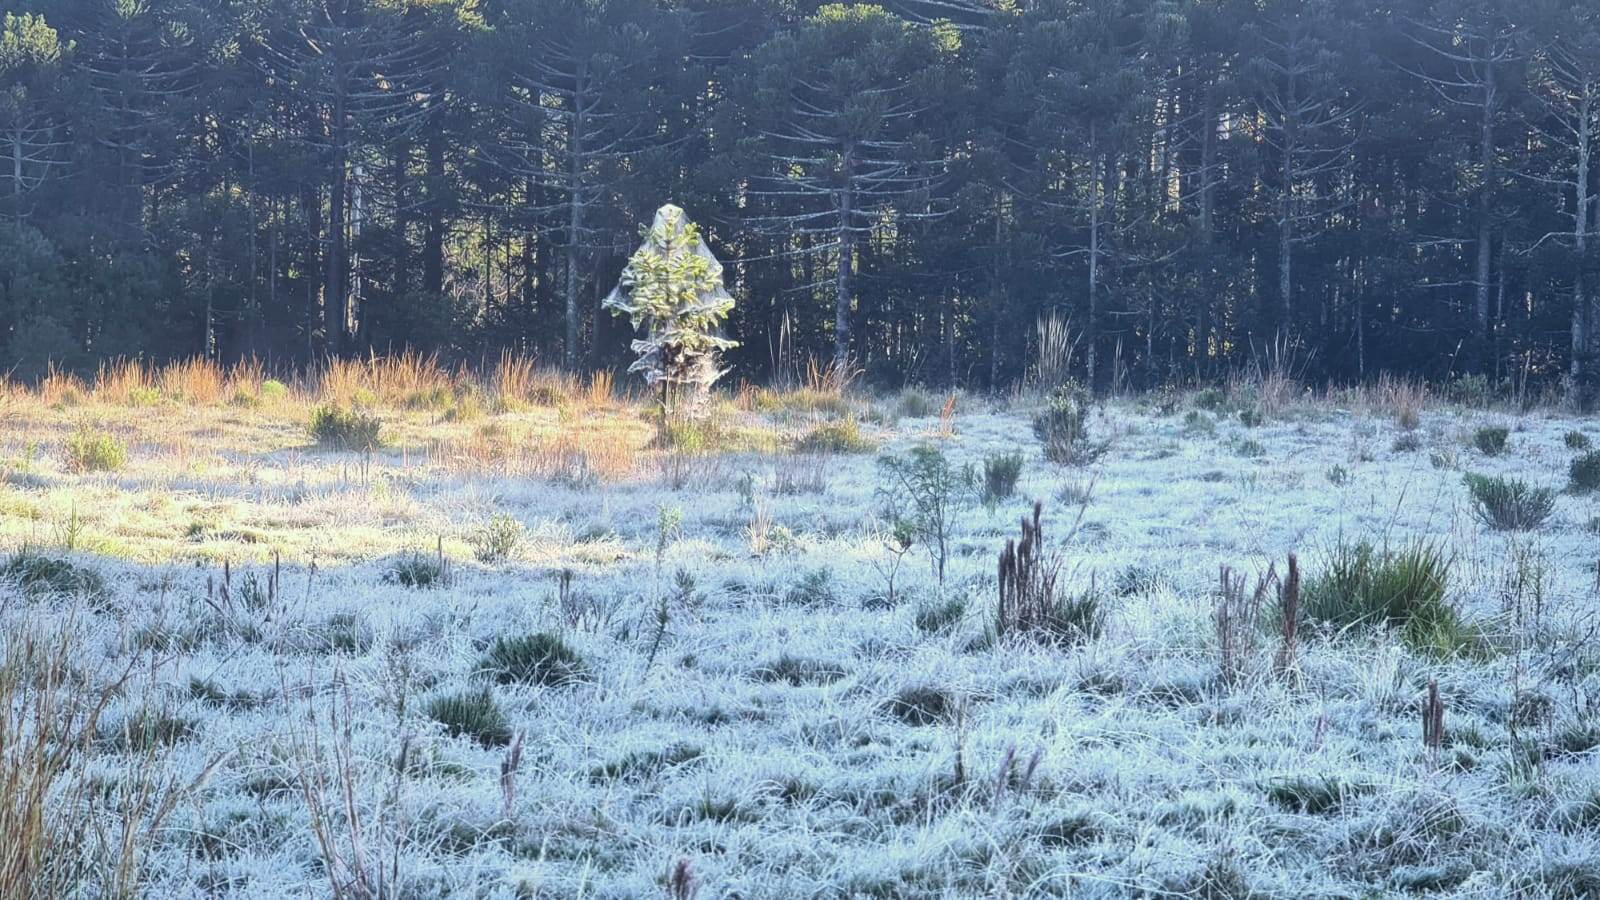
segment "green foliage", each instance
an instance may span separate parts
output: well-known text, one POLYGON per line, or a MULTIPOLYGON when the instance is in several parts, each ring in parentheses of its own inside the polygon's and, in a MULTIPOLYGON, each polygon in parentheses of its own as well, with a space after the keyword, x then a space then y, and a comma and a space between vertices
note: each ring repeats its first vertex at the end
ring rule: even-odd
POLYGON ((480 664, 479 669, 501 684, 517 683, 546 686, 558 686, 571 684, 584 679, 585 667, 581 657, 557 635, 545 632, 510 638, 497 638, 480 664))
POLYGON ((1574 493, 1587 494, 1600 491, 1600 451, 1589 451, 1573 459, 1569 465, 1569 490, 1574 493))
POLYGON ((1476 633, 1463 622, 1447 595, 1451 561, 1437 545, 1421 540, 1394 550, 1377 550, 1368 542, 1349 543, 1341 540, 1333 549, 1325 569, 1308 579, 1302 591, 1302 608, 1309 619, 1342 629, 1353 627, 1385 627, 1397 630, 1410 647, 1444 656, 1481 649, 1476 633))
POLYGON ((473 534, 471 542, 476 560, 486 563, 498 563, 512 557, 516 552, 523 538, 524 528, 521 522, 508 514, 496 513, 473 534))
POLYGON ((1014 495, 1017 484, 1025 461, 1021 451, 985 457, 983 465, 983 484, 982 495, 984 502, 990 504, 1007 499, 1014 495))
POLYGON ((1088 391, 1076 382, 1069 381, 1054 388, 1045 398, 1045 408, 1033 418, 1033 432, 1042 443, 1045 457, 1056 463, 1077 464, 1092 461, 1099 453, 1101 448, 1092 447, 1088 442, 1087 416, 1089 412, 1090 398, 1088 391))
POLYGON ((512 734, 506 717, 491 689, 487 686, 435 697, 428 703, 427 712, 430 717, 444 726, 448 735, 454 737, 466 736, 486 747, 504 746, 510 743, 512 734))
POLYGON ((75 564, 63 558, 48 556, 26 548, 9 558, 0 569, 0 582, 8 583, 31 595, 56 595, 98 597, 104 596, 107 590, 104 578, 95 570, 75 564))
POLYGON ((1568 449, 1576 451, 1586 451, 1590 449, 1592 445, 1591 440, 1588 435, 1581 431, 1576 430, 1572 430, 1565 433, 1563 440, 1564 444, 1568 449))
POLYGON ((618 288, 603 303, 616 316, 627 316, 635 329, 646 327, 646 337, 634 341, 631 348, 641 356, 628 371, 643 373, 649 385, 660 389, 663 413, 674 413, 680 391, 689 390, 695 393, 695 405, 721 374, 717 359, 719 352, 738 345, 717 332, 735 303, 722 284, 722 267, 704 246, 697 226, 687 220, 680 208, 668 204, 659 210, 651 227, 642 230, 643 243, 624 268, 618 288))
POLYGON ((448 565, 438 557, 415 553, 399 557, 391 563, 384 576, 385 581, 398 584, 410 588, 425 589, 445 586, 448 582, 449 576, 448 565))
POLYGON ((1477 429, 1474 433, 1472 440, 1473 446, 1486 456, 1498 456, 1506 450, 1509 434, 1509 429, 1503 426, 1485 426, 1477 429))
POLYGON ((878 461, 880 479, 877 493, 888 521, 906 524, 919 543, 928 548, 936 574, 942 585, 956 510, 975 492, 977 478, 972 466, 955 467, 938 448, 920 444, 904 456, 882 456, 878 461))
POLYGON ((111 472, 120 470, 126 464, 128 452, 126 445, 120 439, 85 424, 78 427, 67 442, 66 451, 68 467, 77 472, 111 472))
POLYGON ((806 432, 796 444, 796 449, 802 452, 850 454, 869 452, 877 446, 872 439, 862 433, 858 419, 847 417, 819 423, 806 432))
POLYGON ((1494 529, 1516 531, 1532 530, 1540 527, 1552 511, 1554 503, 1554 492, 1547 488, 1533 486, 1522 480, 1502 476, 1490 477, 1468 472, 1463 478, 1473 499, 1475 512, 1482 522, 1494 529))
POLYGON ((288 388, 283 382, 273 379, 266 379, 261 383, 258 393, 259 399, 263 402, 277 402, 286 398, 288 394, 288 388))
POLYGON ((324 405, 313 411, 309 427, 310 436, 321 446, 337 450, 371 451, 381 446, 381 419, 355 410, 346 411, 332 405, 324 405))

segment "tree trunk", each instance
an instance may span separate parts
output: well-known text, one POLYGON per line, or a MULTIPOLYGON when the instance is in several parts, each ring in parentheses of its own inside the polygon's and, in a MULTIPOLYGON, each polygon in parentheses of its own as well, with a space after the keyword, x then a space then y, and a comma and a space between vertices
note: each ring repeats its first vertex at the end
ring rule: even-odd
POLYGON ((580 66, 573 95, 574 105, 568 149, 568 179, 569 215, 566 253, 565 328, 564 362, 568 371, 575 371, 578 363, 579 325, 579 253, 584 210, 583 183, 583 132, 585 125, 585 104, 584 69, 580 66))
POLYGON ((835 339, 834 362, 842 367, 849 358, 851 339, 850 310, 853 291, 854 247, 853 212, 853 149, 846 146, 842 161, 842 187, 839 193, 840 232, 839 237, 839 264, 835 287, 834 332, 835 339))
POLYGON ((341 96, 335 102, 333 113, 333 140, 332 183, 329 200, 328 245, 325 273, 324 321, 326 350, 329 356, 337 358, 343 351, 343 341, 348 316, 345 266, 346 254, 346 207, 348 187, 348 124, 345 120, 344 100, 341 96))
POLYGON ((1576 178, 1575 248, 1578 258, 1575 279, 1571 326, 1571 373, 1575 381, 1581 382, 1586 378, 1591 347, 1589 299, 1587 295, 1585 273, 1589 208, 1589 174, 1591 154, 1591 111, 1594 100, 1587 97, 1579 108, 1578 160, 1576 178))
POLYGON ((1485 76, 1479 151, 1482 179, 1477 200, 1477 241, 1475 315, 1479 348, 1479 371, 1487 371, 1489 367, 1490 337, 1490 279, 1492 256, 1491 190, 1494 177, 1493 135, 1492 130, 1494 110, 1497 104, 1497 93, 1494 65, 1485 66, 1485 76))

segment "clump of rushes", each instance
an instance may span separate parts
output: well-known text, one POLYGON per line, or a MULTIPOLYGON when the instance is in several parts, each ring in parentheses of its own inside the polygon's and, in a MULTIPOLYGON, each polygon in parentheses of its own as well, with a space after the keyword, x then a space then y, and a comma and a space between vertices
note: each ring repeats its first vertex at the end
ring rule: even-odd
POLYGON ((506 716, 496 700, 491 689, 486 687, 435 697, 429 704, 427 710, 429 716, 444 726, 448 734, 453 737, 466 736, 486 747, 504 746, 510 743, 512 735, 506 716))
POLYGON ((1569 489, 1574 493, 1588 494, 1600 490, 1600 451, 1589 451, 1573 459, 1569 466, 1569 489))
POLYGON ((1355 627, 1387 627, 1398 631, 1406 643, 1414 648, 1446 656, 1479 646, 1474 633, 1462 620, 1446 594, 1451 561, 1438 545, 1421 540, 1396 549, 1376 550, 1369 542, 1349 543, 1340 541, 1334 548, 1324 569, 1302 586, 1301 605, 1309 619, 1341 629, 1355 627))
POLYGON ((984 502, 992 504, 1013 497, 1023 467, 1024 457, 1019 451, 1006 454, 986 457, 983 466, 983 483, 982 494, 984 502))
POLYGON ((1505 451, 1509 436, 1509 429, 1504 426, 1485 426, 1476 430, 1473 436, 1473 446, 1486 456, 1498 456, 1505 451))
POLYGON ((1592 445, 1591 440, 1585 433, 1577 430, 1572 430, 1565 434, 1563 439, 1565 446, 1569 449, 1576 451, 1586 451, 1590 449, 1592 445))
POLYGON ((1474 509, 1479 519, 1495 530, 1522 531, 1537 529, 1552 512, 1555 492, 1547 488, 1533 486, 1519 479, 1504 477, 1490 477, 1468 472, 1463 478, 1474 501, 1474 509))
POLYGON ((546 686, 558 686, 573 683, 582 679, 585 669, 581 656, 556 635, 542 632, 518 637, 496 639, 481 663, 480 670, 494 678, 496 682, 503 684, 517 683, 546 686))

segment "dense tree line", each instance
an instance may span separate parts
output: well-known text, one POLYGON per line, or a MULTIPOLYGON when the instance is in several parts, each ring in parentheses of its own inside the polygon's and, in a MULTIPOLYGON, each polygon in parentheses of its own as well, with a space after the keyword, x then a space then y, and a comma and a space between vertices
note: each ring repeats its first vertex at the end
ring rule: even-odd
POLYGON ((1024 373, 1042 315, 1070 322, 1079 371, 1095 383, 1212 376, 1287 340, 1314 373, 1347 380, 1389 369, 1437 377, 1463 372, 1587 380, 1596 360, 1600 6, 1589 0, 890 0, 877 7, 795 0, 9 0, 0 49, 0 363, 20 374, 116 356, 260 356, 284 363, 409 347, 472 360, 508 348, 576 368, 615 365, 627 354, 626 328, 600 307, 654 209, 671 200, 703 224, 739 302, 730 322, 738 370, 762 378, 782 355, 850 356, 874 378, 990 386, 1024 373))

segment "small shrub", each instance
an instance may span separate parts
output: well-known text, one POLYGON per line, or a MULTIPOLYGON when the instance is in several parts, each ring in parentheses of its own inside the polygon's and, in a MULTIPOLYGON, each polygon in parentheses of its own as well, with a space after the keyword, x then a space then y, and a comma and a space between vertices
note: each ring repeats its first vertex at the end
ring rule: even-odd
POLYGON ((1337 543, 1325 569, 1306 582, 1301 593, 1301 606, 1309 619, 1339 628, 1360 627, 1386 627, 1398 630, 1409 646, 1446 656, 1475 646, 1476 640, 1446 596, 1451 562, 1438 546, 1421 540, 1396 550, 1377 551, 1369 542, 1351 543, 1337 543))
POLYGON ((1329 483, 1337 487, 1341 487, 1350 483, 1352 477, 1348 469, 1344 466, 1340 464, 1335 464, 1326 471, 1325 476, 1329 483))
POLYGON ((106 593, 105 579, 94 570, 74 564, 63 558, 46 556, 30 550, 24 549, 11 557, 0 569, 0 582, 8 582, 30 595, 53 594, 98 597, 106 593))
POLYGON ((1504 426, 1485 426, 1475 430, 1472 441, 1473 446, 1483 454, 1489 456, 1497 456, 1503 453, 1507 445, 1510 430, 1504 426))
POLYGON ((1183 429, 1186 434, 1208 436, 1215 434, 1216 426, 1211 417, 1199 410, 1190 410, 1183 419, 1183 429))
POLYGON ((878 461, 880 480, 877 495, 883 503, 886 521, 905 524, 916 542, 928 548, 936 575, 942 585, 949 552, 956 508, 972 493, 977 478, 971 465, 956 469, 937 448, 923 445, 913 448, 906 457, 883 456, 878 461))
POLYGON ((1193 402, 1197 409, 1215 412, 1226 408, 1228 401, 1226 393, 1218 387, 1203 389, 1195 394, 1193 402))
POLYGON ((258 391, 258 397, 263 402, 274 402, 283 400, 288 394, 288 388, 283 382, 273 379, 267 379, 262 382, 258 391))
POLYGON ((1254 405, 1241 409, 1238 414, 1238 417, 1242 425, 1247 428, 1253 428, 1258 427, 1264 423, 1265 417, 1259 407, 1254 405))
POLYGON ((1406 431, 1396 437, 1392 444, 1392 451, 1398 453, 1407 453, 1419 451, 1422 445, 1421 439, 1415 431, 1406 431))
POLYGON ((785 599, 788 603, 804 606, 813 606, 832 605, 837 599, 831 572, 828 568, 819 568, 805 574, 786 592, 785 599))
POLYGON ((480 664, 480 671, 490 675, 500 684, 516 683, 546 686, 562 686, 582 680, 585 670, 582 658, 557 635, 545 632, 510 638, 497 638, 480 664))
POLYGON ((384 580, 391 583, 397 583, 405 587, 421 589, 446 586, 449 580, 449 567, 447 562, 437 555, 432 557, 419 554, 412 554, 395 560, 384 575, 384 580))
POLYGON ((905 418, 924 418, 934 415, 939 409, 939 402, 934 396, 924 389, 914 387, 903 390, 897 398, 896 411, 899 416, 905 418))
POLYGON ((919 606, 915 614, 915 625, 921 632, 932 633, 942 631, 960 621, 966 610, 965 602, 959 597, 949 597, 942 601, 919 606))
POLYGON ((884 704, 884 710, 908 725, 917 726, 930 725, 953 718, 956 711, 956 699, 947 691, 934 686, 917 685, 904 688, 884 704))
POLYGON ((852 416, 816 424, 797 442, 797 450, 808 453, 852 454, 869 452, 875 448, 875 442, 861 432, 859 421, 852 416))
POLYGON ((128 401, 130 405, 142 407, 154 406, 160 403, 162 398, 159 390, 153 387, 137 386, 130 389, 128 393, 128 401))
POLYGON ((1590 449, 1592 445, 1591 439, 1585 433, 1575 430, 1567 432, 1563 438, 1564 445, 1569 449, 1576 451, 1586 451, 1590 449))
POLYGON ((1600 451, 1589 451, 1573 459, 1569 466, 1569 488, 1572 492, 1585 494, 1600 491, 1600 451))
POLYGON ((1267 451, 1264 445, 1253 439, 1245 439, 1237 444, 1235 450, 1241 457, 1248 458, 1258 458, 1265 455, 1267 451))
POLYGON ((471 541, 476 559, 485 563, 496 563, 511 558, 516 552, 523 538, 524 529, 521 522, 508 514, 496 513, 473 534, 471 541))
POLYGON ((69 467, 75 472, 113 472, 121 469, 127 461, 127 447, 123 442, 111 435, 86 425, 81 425, 68 440, 66 450, 69 467))
POLYGON ((1006 454, 986 457, 983 466, 983 484, 982 495, 985 503, 993 503, 1013 497, 1023 467, 1024 457, 1020 451, 1006 454))
POLYGON ((428 704, 427 712, 430 717, 445 726, 447 733, 453 737, 466 736, 487 747, 505 746, 510 743, 512 735, 505 715, 489 687, 436 697, 428 704))
POLYGON ((1076 383, 1070 381, 1053 389, 1046 398, 1045 408, 1034 417, 1032 425, 1035 435, 1042 442, 1045 457, 1056 463, 1073 464, 1091 461, 1098 453, 1098 449, 1089 445, 1087 420, 1090 398, 1088 391, 1076 383))
POLYGON ((319 445, 337 450, 371 451, 381 446, 381 419, 355 410, 345 411, 332 405, 318 407, 313 413, 309 426, 310 435, 319 445))
POLYGON ((1555 492, 1547 488, 1532 486, 1522 480, 1504 477, 1489 477, 1469 472, 1463 477, 1472 497, 1476 514, 1483 523, 1496 530, 1523 531, 1537 529, 1552 512, 1555 492))

